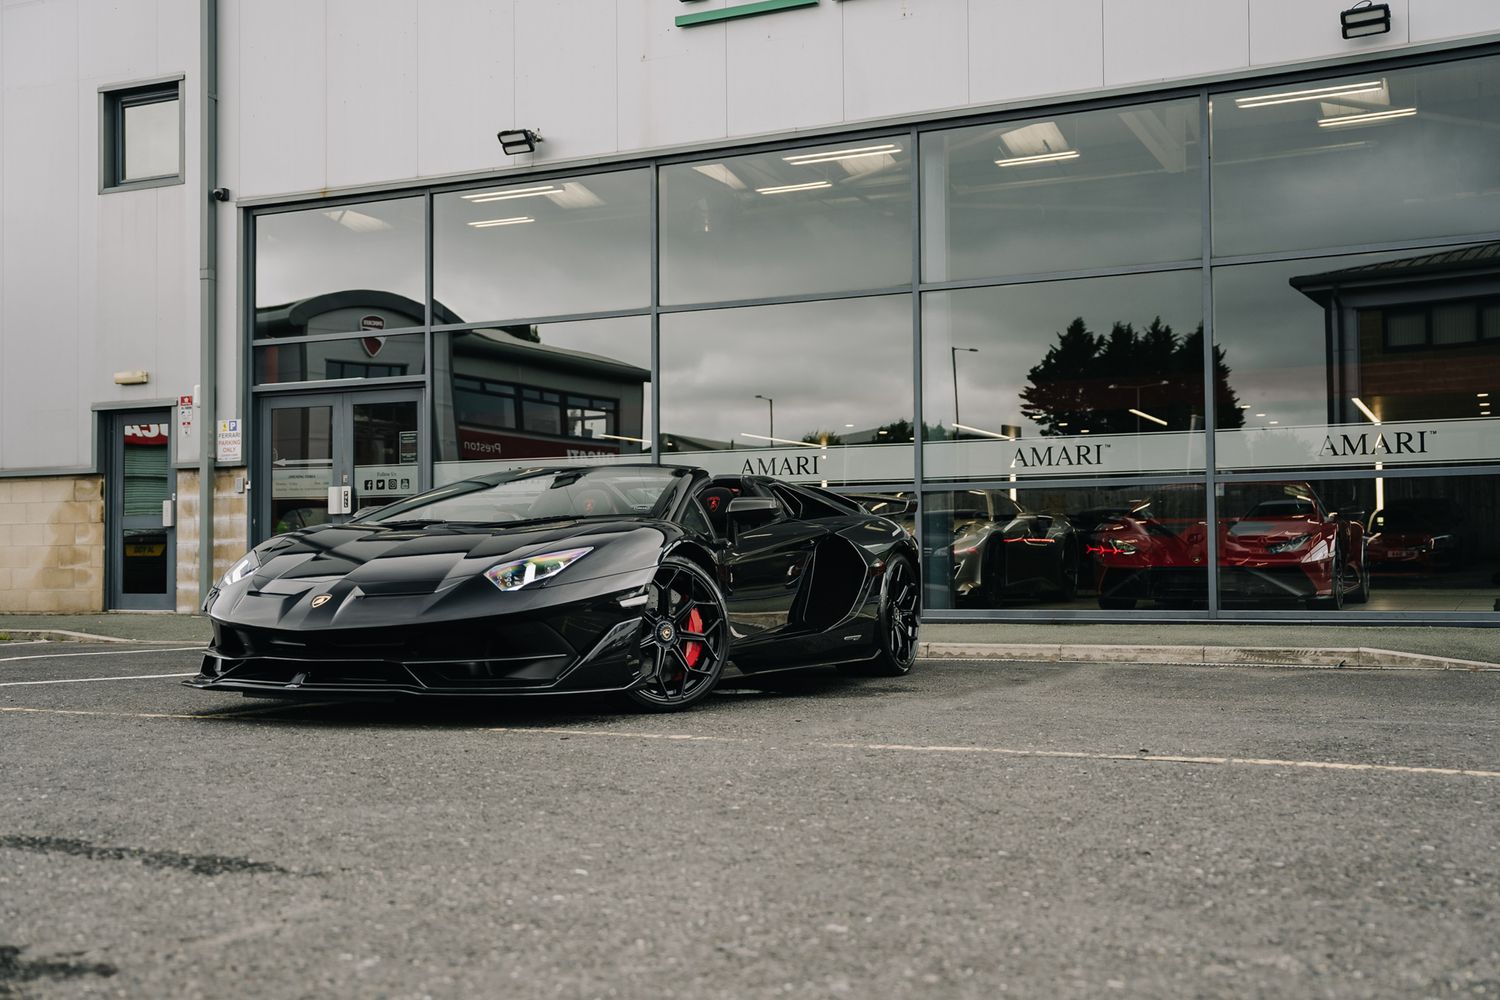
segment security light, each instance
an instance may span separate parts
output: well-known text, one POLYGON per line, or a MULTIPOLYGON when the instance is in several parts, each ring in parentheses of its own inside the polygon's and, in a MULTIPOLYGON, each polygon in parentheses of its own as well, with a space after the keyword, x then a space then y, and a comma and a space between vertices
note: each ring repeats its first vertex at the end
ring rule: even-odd
POLYGON ((1342 37, 1346 39, 1385 33, 1391 31, 1391 16, 1389 4, 1374 4, 1367 0, 1363 2, 1341 12, 1342 37))
POLYGON ((509 155, 515 155, 534 152, 537 143, 544 141, 538 130, 523 128, 521 129, 504 130, 497 133, 497 139, 501 144, 503 152, 509 155))

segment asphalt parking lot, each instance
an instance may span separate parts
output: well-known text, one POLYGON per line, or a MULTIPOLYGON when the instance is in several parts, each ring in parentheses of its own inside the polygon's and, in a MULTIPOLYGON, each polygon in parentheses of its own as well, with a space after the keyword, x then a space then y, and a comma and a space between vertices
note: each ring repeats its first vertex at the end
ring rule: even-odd
POLYGON ((191 691, 177 683, 198 664, 192 649, 0 642, 0 997, 728 997, 1407 997, 1500 997, 1500 674, 925 661, 904 680, 852 680, 824 671, 766 689, 732 683, 699 710, 673 717, 620 713, 611 702, 536 700, 476 705, 292 705, 191 691))

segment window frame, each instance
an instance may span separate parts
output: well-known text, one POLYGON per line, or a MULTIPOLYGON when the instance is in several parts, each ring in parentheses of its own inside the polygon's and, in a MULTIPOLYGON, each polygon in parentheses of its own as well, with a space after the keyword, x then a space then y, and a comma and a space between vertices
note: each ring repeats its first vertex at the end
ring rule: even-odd
POLYGON ((172 76, 123 84, 113 84, 99 87, 99 157, 100 163, 99 194, 185 184, 185 111, 183 89, 184 73, 172 76), (124 177, 125 133, 124 115, 127 108, 166 102, 176 102, 178 151, 176 172, 131 180, 124 177))

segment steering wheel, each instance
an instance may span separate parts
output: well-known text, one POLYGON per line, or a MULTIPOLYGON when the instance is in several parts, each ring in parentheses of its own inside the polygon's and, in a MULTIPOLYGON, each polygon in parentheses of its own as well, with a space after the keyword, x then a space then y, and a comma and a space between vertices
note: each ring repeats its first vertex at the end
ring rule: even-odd
POLYGON ((616 512, 617 510, 609 491, 598 487, 581 491, 573 498, 577 513, 586 516, 592 516, 616 512))

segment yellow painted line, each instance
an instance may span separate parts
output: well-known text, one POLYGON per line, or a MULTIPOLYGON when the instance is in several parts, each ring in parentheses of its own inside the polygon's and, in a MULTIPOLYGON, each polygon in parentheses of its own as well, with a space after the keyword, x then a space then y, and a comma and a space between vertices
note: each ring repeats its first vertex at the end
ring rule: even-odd
POLYGON ((51 679, 26 681, 0 682, 0 687, 50 685, 55 684, 90 683, 95 682, 132 680, 178 678, 198 675, 196 671, 147 675, 120 675, 104 677, 84 678, 51 679))
MULTIPOLYGON (((809 748, 933 754, 982 754, 1029 758, 1239 766, 1474 777, 1500 779, 1500 771, 1473 769, 1344 762, 1315 761, 1219 756, 1197 756, 1154 754, 1126 754, 1077 751, 1056 751, 977 746, 957 746, 910 744, 871 744, 832 742, 816 742, 801 745, 809 748)), ((546 727, 494 727, 489 732, 508 734, 554 734, 654 740, 679 740, 745 744, 751 740, 725 737, 546 727)))

